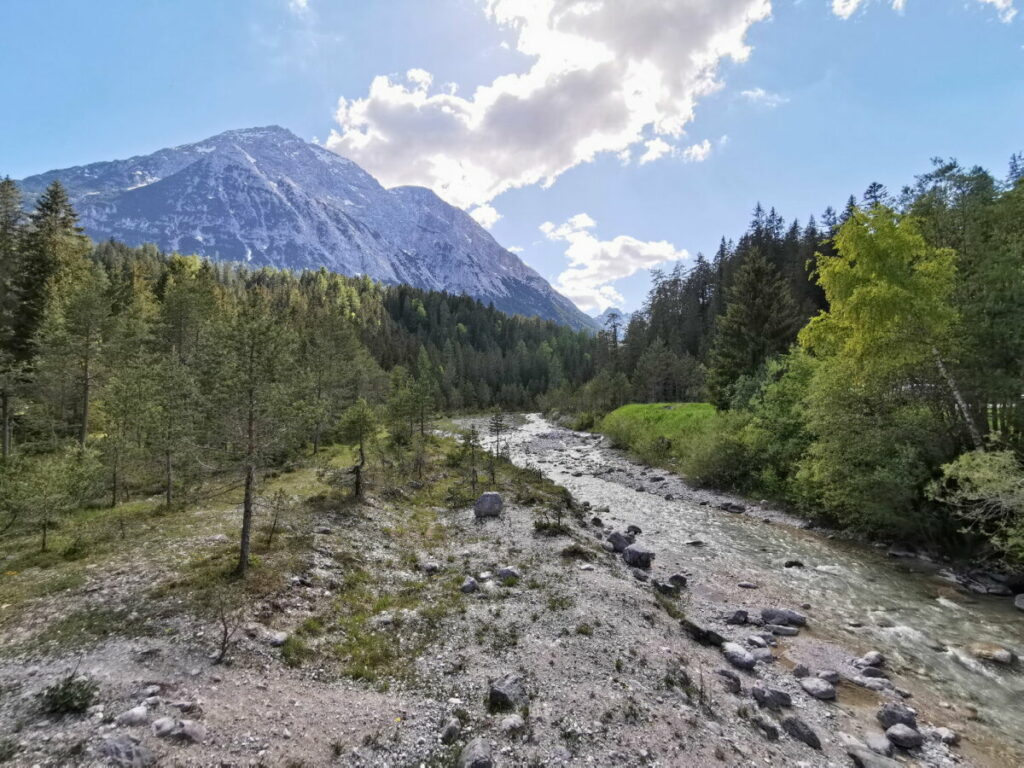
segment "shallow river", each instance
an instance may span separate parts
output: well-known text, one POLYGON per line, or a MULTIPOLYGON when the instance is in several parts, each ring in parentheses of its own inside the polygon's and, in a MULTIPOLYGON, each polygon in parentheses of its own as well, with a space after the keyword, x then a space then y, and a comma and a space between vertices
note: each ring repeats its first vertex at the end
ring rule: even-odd
POLYGON ((907 686, 942 707, 961 713, 977 711, 969 730, 986 742, 983 752, 1002 754, 1012 766, 1024 755, 1024 677, 1020 659, 1012 670, 980 663, 962 649, 974 642, 989 641, 1024 653, 1024 615, 1007 599, 968 595, 925 562, 888 558, 884 551, 800 528, 798 522, 759 508, 752 514, 729 514, 713 506, 720 497, 691 489, 671 473, 646 467, 590 435, 560 428, 536 415, 528 415, 526 423, 509 434, 509 457, 518 465, 535 467, 594 507, 609 506, 617 523, 638 523, 657 551, 683 555, 699 581, 743 574, 743 578, 789 591, 814 607, 814 619, 820 629, 852 647, 881 649, 907 686), (800 560, 805 567, 783 568, 786 560, 800 560), (694 538, 704 541, 704 547, 688 545, 694 538))

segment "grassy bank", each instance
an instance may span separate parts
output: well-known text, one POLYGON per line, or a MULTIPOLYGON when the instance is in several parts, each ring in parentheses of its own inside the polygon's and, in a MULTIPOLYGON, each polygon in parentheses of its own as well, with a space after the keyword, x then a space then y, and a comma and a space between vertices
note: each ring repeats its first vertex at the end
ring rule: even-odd
POLYGON ((746 469, 743 447, 738 437, 742 415, 718 411, 708 403, 657 403, 653 404, 632 404, 623 406, 608 414, 596 424, 595 430, 607 435, 616 446, 630 451, 645 463, 677 472, 696 485, 729 490, 743 490, 743 480, 746 469))

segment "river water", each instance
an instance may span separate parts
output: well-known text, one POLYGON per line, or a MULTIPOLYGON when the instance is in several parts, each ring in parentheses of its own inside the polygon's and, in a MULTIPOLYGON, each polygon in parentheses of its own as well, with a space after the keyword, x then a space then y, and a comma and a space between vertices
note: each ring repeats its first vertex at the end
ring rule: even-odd
POLYGON ((518 465, 535 467, 595 508, 607 506, 616 525, 634 523, 644 528, 644 541, 655 546, 659 559, 685 561, 698 596, 715 599, 714 583, 739 575, 777 593, 791 593, 797 603, 813 604, 816 631, 858 651, 875 648, 886 654, 898 684, 914 691, 917 706, 932 706, 939 714, 929 718, 941 725, 944 711, 949 722, 963 726, 968 739, 994 764, 1024 765, 1024 679, 1020 659, 1012 669, 982 663, 964 650, 974 642, 992 642, 1024 653, 1024 615, 1006 599, 965 594, 936 568, 920 561, 888 558, 885 551, 801 528, 800 522, 758 506, 746 514, 731 514, 714 507, 720 497, 692 489, 671 473, 645 467, 591 435, 558 427, 533 413, 508 436, 509 456, 518 465), (783 567, 787 560, 799 560, 805 567, 783 567))

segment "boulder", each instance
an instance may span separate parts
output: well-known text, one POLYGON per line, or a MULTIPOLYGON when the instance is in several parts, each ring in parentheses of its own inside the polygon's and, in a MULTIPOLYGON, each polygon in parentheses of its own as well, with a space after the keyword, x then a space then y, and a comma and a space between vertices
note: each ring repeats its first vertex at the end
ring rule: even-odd
POLYGON ((879 667, 884 666, 886 660, 883 654, 878 651, 870 651, 854 661, 854 665, 858 667, 879 667))
POLYGON ((903 704, 894 702, 886 702, 879 709, 876 714, 876 718, 883 728, 887 729, 896 724, 901 723, 915 729, 917 729, 916 712, 903 704))
POLYGON ((446 722, 440 734, 440 739, 442 743, 448 745, 454 743, 461 735, 462 730, 461 723, 457 717, 451 717, 446 722))
POLYGON ((149 720, 149 713, 148 708, 144 705, 139 705, 122 713, 117 719, 117 724, 131 727, 145 725, 149 720))
POLYGON ((617 530, 608 535, 607 541, 611 546, 613 552, 619 553, 624 552, 627 547, 634 543, 635 539, 632 535, 617 530))
POLYGON ((513 579, 518 581, 522 578, 521 573, 518 569, 512 566, 506 566, 504 567, 500 567, 496 572, 496 576, 499 580, 504 581, 512 580, 513 579))
POLYGON ((798 627, 775 624, 766 624, 764 628, 768 631, 775 635, 782 636, 795 636, 799 634, 800 630, 798 627))
POLYGON ((631 568, 630 570, 633 577, 637 580, 645 583, 649 581, 650 575, 645 571, 639 568, 631 568))
POLYGON ((107 740, 100 746, 100 753, 109 763, 117 768, 147 768, 157 762, 157 756, 131 736, 118 736, 107 740))
POLYGON ((501 730, 507 734, 513 734, 521 732, 525 727, 525 720, 518 714, 514 714, 502 719, 500 726, 501 730))
POLYGON ((716 631, 702 627, 698 625, 690 619, 684 618, 680 620, 681 627, 686 631, 689 636, 701 645, 710 646, 722 646, 725 641, 724 637, 716 631))
POLYGON ((642 545, 633 543, 627 546, 623 552, 623 557, 626 564, 637 568, 646 569, 650 568, 652 562, 655 556, 654 551, 642 545))
POLYGON ((898 723, 886 729, 886 737, 894 744, 899 747, 906 749, 913 749, 919 747, 923 742, 923 736, 915 729, 902 723, 898 723))
POLYGON ((878 754, 863 746, 849 745, 847 748, 847 753, 857 768, 904 768, 904 764, 897 761, 889 757, 878 754))
POLYGON ((661 581, 657 579, 652 579, 651 582, 652 586, 660 593, 669 596, 678 596, 679 592, 679 587, 673 584, 661 581))
POLYGON ((871 678, 886 678, 888 677, 885 671, 878 667, 865 667, 860 670, 861 676, 871 678))
POLYGON ((749 616, 747 611, 742 609, 738 609, 729 614, 725 619, 725 623, 728 625, 743 625, 747 624, 749 616))
POLYGON ((488 704, 492 710, 504 710, 517 709, 528 705, 529 698, 522 680, 519 676, 512 674, 507 674, 489 683, 488 704))
POLYGON ((809 677, 811 673, 809 668, 803 664, 797 664, 792 671, 793 676, 799 679, 809 677))
POLYGON ((479 737, 467 743, 460 753, 456 764, 458 768, 493 768, 494 764, 493 762, 491 745, 486 739, 479 737))
POLYGON ((632 524, 627 526, 626 533, 634 537, 642 533, 642 529, 638 526, 632 524))
POLYGON ((934 737, 943 743, 949 745, 955 745, 959 743, 960 739, 959 734, 955 731, 947 727, 940 727, 935 729, 932 733, 934 737))
POLYGON ((893 745, 883 733, 873 732, 866 737, 865 741, 868 748, 877 754, 888 757, 893 754, 893 745))
POLYGON ((831 700, 836 698, 836 691, 834 685, 825 680, 818 677, 808 677, 800 680, 799 682, 803 690, 809 695, 817 699, 824 700, 831 700))
POLYGON ((780 733, 778 728, 772 720, 761 714, 756 713, 749 717, 749 722, 763 734, 768 741, 776 741, 780 738, 780 733))
POLYGON ((171 736, 177 726, 177 722, 174 718, 168 717, 161 717, 154 721, 151 726, 153 734, 160 738, 166 738, 171 736))
POLYGON ((1015 654, 1009 649, 994 643, 984 642, 976 642, 967 647, 968 652, 974 657, 984 661, 1002 665, 1009 665, 1013 663, 1015 659, 1015 654))
POLYGON ((817 677, 826 681, 834 685, 838 684, 840 680, 840 676, 838 672, 833 670, 822 670, 818 672, 817 677))
POLYGON ((668 582, 673 585, 679 588, 683 588, 687 586, 688 580, 684 574, 680 573, 674 573, 669 577, 668 582))
POLYGON ((726 668, 720 668, 715 672, 722 680, 723 687, 727 692, 735 694, 740 692, 741 687, 741 682, 739 676, 731 670, 726 668))
POLYGON ((781 721, 781 725, 784 731, 793 738, 804 743, 813 749, 817 750, 821 750, 821 742, 817 734, 800 718, 793 716, 788 716, 781 721))
POLYGON ((484 492, 477 500, 474 505, 475 518, 499 517, 503 509, 503 500, 500 494, 495 492, 484 492))
POLYGON ((753 655, 740 645, 734 642, 726 642, 722 644, 722 652, 727 661, 735 667, 744 670, 750 670, 754 668, 756 661, 753 655))
POLYGON ((761 610, 761 616, 762 620, 765 624, 801 627, 806 625, 806 617, 798 612, 787 609, 769 608, 761 610))
POLYGON ((472 576, 467 576, 460 587, 461 592, 468 594, 477 591, 479 588, 478 582, 472 576))
POLYGON ((792 706, 792 701, 790 695, 784 691, 768 688, 756 683, 751 689, 752 696, 760 707, 769 709, 778 710, 782 708, 788 708, 792 706))
POLYGON ((1017 595, 1014 600, 1014 606, 1019 610, 1024 611, 1024 593, 1017 595))

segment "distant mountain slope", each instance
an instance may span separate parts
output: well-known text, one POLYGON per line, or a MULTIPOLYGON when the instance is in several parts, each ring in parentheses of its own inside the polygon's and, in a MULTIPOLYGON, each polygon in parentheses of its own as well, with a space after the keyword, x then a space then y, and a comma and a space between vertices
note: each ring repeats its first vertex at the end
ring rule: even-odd
POLYGON ((324 267, 348 275, 366 274, 375 280, 472 295, 508 313, 543 317, 578 328, 594 328, 593 321, 514 255, 501 246, 465 212, 448 204, 428 189, 415 187, 384 188, 358 165, 276 126, 226 132, 200 142, 162 150, 149 155, 52 171, 27 178, 19 183, 30 200, 55 178, 66 185, 88 235, 98 240, 113 238, 134 245, 151 242, 163 249, 203 255, 214 259, 296 269, 324 267))

